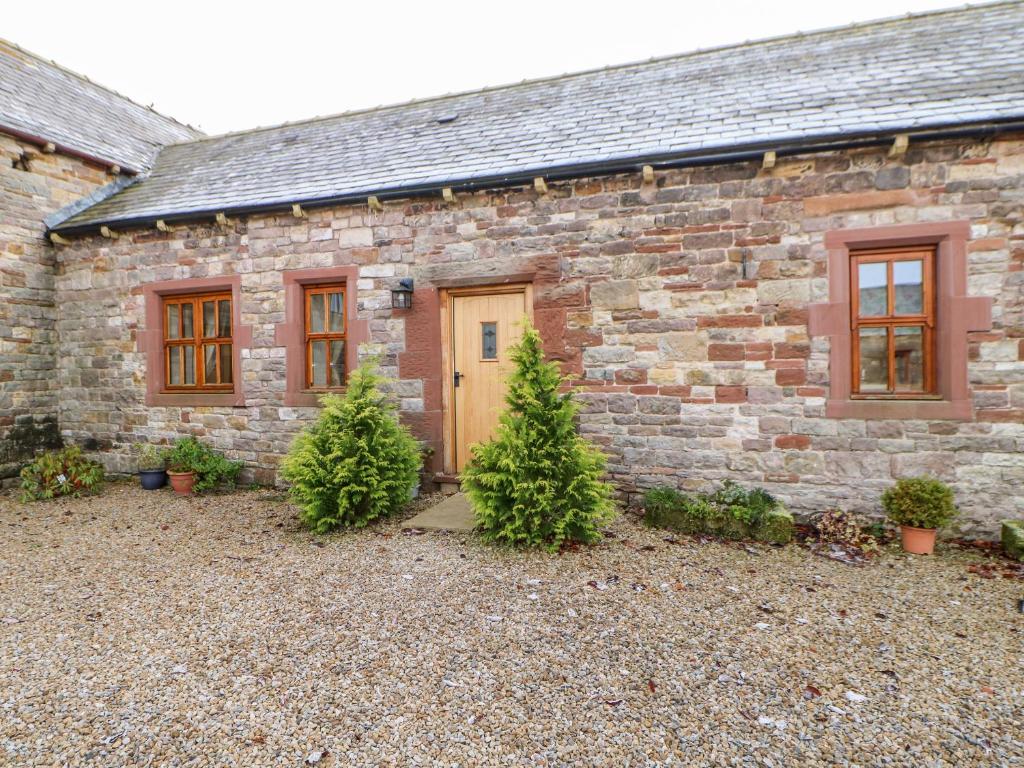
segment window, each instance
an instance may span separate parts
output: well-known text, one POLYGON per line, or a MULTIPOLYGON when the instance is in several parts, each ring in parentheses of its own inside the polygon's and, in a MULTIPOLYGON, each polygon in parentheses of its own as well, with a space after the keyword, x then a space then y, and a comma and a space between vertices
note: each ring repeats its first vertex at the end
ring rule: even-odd
POLYGON ((169 391, 231 391, 233 387, 233 330, 231 298, 230 292, 209 295, 171 296, 163 297, 164 388, 169 391))
POLYGON ((495 362, 498 358, 497 349, 497 322, 483 322, 481 325, 481 333, 482 337, 481 344, 481 360, 486 361, 490 360, 495 362))
POLYGON ((342 284, 305 286, 305 349, 306 371, 305 385, 307 389, 321 390, 341 388, 345 383, 346 369, 345 347, 346 343, 345 310, 345 292, 342 284))
POLYGON ((851 253, 851 291, 853 362, 852 394, 857 397, 908 397, 928 395, 934 393, 934 315, 935 299, 933 285, 934 249, 911 248, 856 252, 851 253))
POLYGON ((824 233, 830 300, 808 306, 808 336, 830 338, 825 416, 833 418, 974 420, 975 414, 968 377, 969 333, 990 331, 992 324, 992 297, 968 295, 967 247, 972 232, 969 220, 836 229, 824 233), (853 358, 863 350, 864 362, 853 358))

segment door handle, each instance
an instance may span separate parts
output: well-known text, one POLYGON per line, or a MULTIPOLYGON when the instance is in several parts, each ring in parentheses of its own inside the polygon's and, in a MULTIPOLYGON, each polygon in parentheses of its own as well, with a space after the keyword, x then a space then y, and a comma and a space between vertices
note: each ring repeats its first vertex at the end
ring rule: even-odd
POLYGON ((463 376, 459 371, 454 371, 454 387, 460 387, 460 381, 463 376))

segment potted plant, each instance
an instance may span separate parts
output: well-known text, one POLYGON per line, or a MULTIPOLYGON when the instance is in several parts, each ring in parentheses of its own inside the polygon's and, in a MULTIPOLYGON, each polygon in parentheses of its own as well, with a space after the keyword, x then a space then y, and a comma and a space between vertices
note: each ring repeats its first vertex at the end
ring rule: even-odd
POLYGON ((242 467, 242 462, 228 460, 220 453, 201 443, 195 437, 186 437, 178 440, 168 454, 168 472, 172 488, 180 495, 189 495, 194 491, 200 491, 212 488, 224 482, 234 483, 242 467))
POLYGON ((882 505, 889 519, 900 526, 904 552, 916 554, 931 554, 934 550, 937 529, 946 526, 957 514, 952 489, 937 479, 926 477, 900 479, 895 485, 883 492, 882 505))
POLYGON ((167 474, 165 470, 166 462, 166 452, 157 446, 146 443, 139 448, 138 469, 141 486, 144 490, 155 490, 163 487, 167 481, 167 474))

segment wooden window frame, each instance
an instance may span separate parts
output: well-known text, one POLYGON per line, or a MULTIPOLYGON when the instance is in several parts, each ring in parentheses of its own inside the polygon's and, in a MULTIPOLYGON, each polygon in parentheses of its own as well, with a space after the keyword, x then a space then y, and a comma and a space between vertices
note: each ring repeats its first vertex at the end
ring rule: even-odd
POLYGON ((303 332, 305 365, 304 382, 306 391, 320 393, 344 390, 349 372, 347 353, 348 338, 347 297, 346 282, 303 284, 303 332), (328 382, 327 387, 316 387, 313 382, 313 365, 312 344, 318 340, 326 343, 327 355, 326 359, 328 382), (330 355, 331 341, 344 341, 346 362, 345 373, 345 380, 337 384, 330 384, 333 373, 330 355), (315 295, 324 295, 324 332, 312 332, 310 323, 311 299, 315 295), (330 303, 327 296, 334 293, 341 293, 342 297, 341 315, 342 319, 342 328, 340 332, 327 330, 330 326, 330 303))
POLYGON ((219 291, 210 293, 161 295, 161 307, 163 347, 163 392, 172 393, 204 392, 213 393, 229 393, 234 391, 237 372, 234 358, 236 341, 235 337, 234 298, 231 291, 219 291), (192 347, 194 351, 195 384, 172 384, 170 373, 170 351, 172 347, 192 347), (206 336, 202 308, 203 302, 215 302, 215 324, 219 324, 221 301, 228 301, 229 332, 227 336, 206 336), (179 309, 179 338, 170 338, 168 322, 168 307, 179 306, 192 305, 192 337, 180 338, 182 315, 179 309), (211 344, 217 347, 215 366, 217 382, 209 385, 206 381, 206 369, 203 348, 211 344), (221 347, 225 345, 230 345, 232 362, 232 381, 221 384, 221 347))
POLYGON ((907 247, 852 251, 850 255, 850 281, 852 364, 851 399, 918 399, 936 397, 935 354, 935 315, 936 299, 934 287, 934 265, 936 254, 934 247, 905 246, 907 247), (860 392, 860 332, 861 328, 883 328, 887 330, 887 392, 860 392), (897 327, 917 327, 922 329, 923 372, 924 386, 919 390, 896 390, 896 362, 894 334, 897 327), (908 261, 922 261, 922 313, 911 315, 900 315, 895 312, 896 288, 894 278, 894 264, 908 261), (886 264, 887 315, 860 317, 859 265, 877 263, 886 264))
POLYGON ((992 326, 992 297, 968 294, 968 245, 972 232, 971 221, 959 220, 834 229, 824 232, 824 246, 827 252, 828 300, 808 305, 808 336, 828 338, 828 360, 825 417, 846 419, 916 419, 971 420, 975 418, 968 375, 968 333, 989 331, 992 326), (852 363, 850 270, 850 254, 870 250, 887 250, 906 246, 921 249, 935 248, 934 272, 935 316, 934 355, 935 397, 922 396, 912 399, 854 398, 851 393, 852 363))

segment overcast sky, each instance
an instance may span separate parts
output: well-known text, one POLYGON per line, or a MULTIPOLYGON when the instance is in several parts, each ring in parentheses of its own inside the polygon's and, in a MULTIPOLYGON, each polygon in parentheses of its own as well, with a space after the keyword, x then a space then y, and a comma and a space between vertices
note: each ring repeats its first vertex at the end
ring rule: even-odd
POLYGON ((416 2, 232 2, 177 0, 173 3, 57 0, 43 4, 21 1, 4 10, 0 36, 208 133, 219 133, 631 61, 754 39, 951 6, 951 0, 859 0, 855 3, 787 0, 678 0, 660 3, 652 0, 420 0, 416 2))

